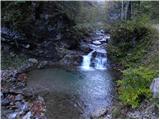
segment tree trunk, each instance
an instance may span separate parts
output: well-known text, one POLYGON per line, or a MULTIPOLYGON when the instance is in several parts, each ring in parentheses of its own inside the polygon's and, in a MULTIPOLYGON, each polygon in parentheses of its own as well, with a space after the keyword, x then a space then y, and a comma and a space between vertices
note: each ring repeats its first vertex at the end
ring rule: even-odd
POLYGON ((123 12, 124 6, 123 0, 122 0, 121 5, 121 20, 123 20, 124 16, 124 10, 123 12))
POLYGON ((127 5, 127 9, 126 14, 127 12, 126 16, 127 14, 126 18, 127 16, 127 20, 130 19, 131 19, 131 15, 132 9, 131 11, 132 7, 131 1, 129 1, 127 5))

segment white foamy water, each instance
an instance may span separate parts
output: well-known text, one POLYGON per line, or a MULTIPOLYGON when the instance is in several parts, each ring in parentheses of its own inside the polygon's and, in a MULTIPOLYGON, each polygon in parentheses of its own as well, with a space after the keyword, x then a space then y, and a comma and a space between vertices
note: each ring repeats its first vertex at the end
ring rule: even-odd
POLYGON ((94 50, 92 51, 88 54, 83 56, 83 59, 81 67, 84 70, 93 70, 97 69, 100 70, 105 70, 107 67, 107 54, 106 56, 107 52, 105 47, 103 47, 104 43, 105 45, 104 40, 105 42, 108 36, 105 35, 104 32, 99 31, 95 34, 97 34, 97 36, 95 36, 95 38, 100 35, 100 36, 104 36, 101 39, 97 40, 96 40, 92 42, 94 44, 90 44, 89 43, 90 47, 94 50))
POLYGON ((94 51, 91 51, 88 55, 84 55, 83 58, 82 64, 81 68, 85 70, 93 70, 93 67, 89 66, 91 65, 91 61, 92 55, 94 51))

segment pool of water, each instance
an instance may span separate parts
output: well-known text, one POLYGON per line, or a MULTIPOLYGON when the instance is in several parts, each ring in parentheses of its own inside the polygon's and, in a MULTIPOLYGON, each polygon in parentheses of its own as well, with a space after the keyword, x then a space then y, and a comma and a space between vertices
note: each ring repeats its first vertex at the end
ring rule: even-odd
POLYGON ((109 71, 107 70, 98 70, 84 71, 78 68, 74 70, 70 71, 65 69, 59 68, 53 68, 51 69, 44 69, 31 71, 29 74, 28 88, 32 90, 32 92, 33 92, 40 95, 44 97, 46 104, 47 110, 46 114, 48 118, 89 118, 91 115, 93 113, 98 109, 106 108, 110 106, 112 102, 112 77, 109 71))

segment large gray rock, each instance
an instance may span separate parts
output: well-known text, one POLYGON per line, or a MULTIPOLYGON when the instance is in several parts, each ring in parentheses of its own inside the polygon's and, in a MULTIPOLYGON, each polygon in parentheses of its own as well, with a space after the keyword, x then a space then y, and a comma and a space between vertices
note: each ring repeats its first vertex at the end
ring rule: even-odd
POLYGON ((74 65, 72 66, 76 65, 80 65, 80 64, 82 61, 82 56, 78 55, 74 55, 68 54, 70 55, 66 55, 60 62, 60 64, 65 65, 72 65, 70 66, 74 65))
POLYGON ((34 58, 29 58, 28 60, 29 62, 37 64, 38 62, 38 60, 34 58))
POLYGON ((84 53, 88 53, 92 51, 92 50, 89 45, 88 45, 85 43, 84 43, 80 46, 80 50, 84 52, 84 53))
POLYGON ((39 69, 41 69, 47 66, 48 65, 48 61, 43 61, 39 62, 39 63, 37 67, 39 69))
POLYGON ((154 99, 155 98, 159 97, 159 78, 155 78, 152 82, 150 86, 150 88, 153 94, 154 99))

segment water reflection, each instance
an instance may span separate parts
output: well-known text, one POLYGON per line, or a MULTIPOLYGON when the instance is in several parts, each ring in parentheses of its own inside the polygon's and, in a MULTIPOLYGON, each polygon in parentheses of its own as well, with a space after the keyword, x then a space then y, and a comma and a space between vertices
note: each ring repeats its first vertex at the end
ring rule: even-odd
POLYGON ((87 71, 75 70, 74 72, 70 72, 63 69, 43 69, 41 70, 36 70, 31 72, 28 84, 28 87, 34 91, 36 93, 42 95, 45 99, 47 107, 47 114, 48 118, 89 118, 89 117, 96 109, 100 109, 102 107, 106 107, 111 105, 112 97, 111 98, 112 92, 112 79, 110 73, 107 71, 100 71, 96 70, 92 71, 87 71))

